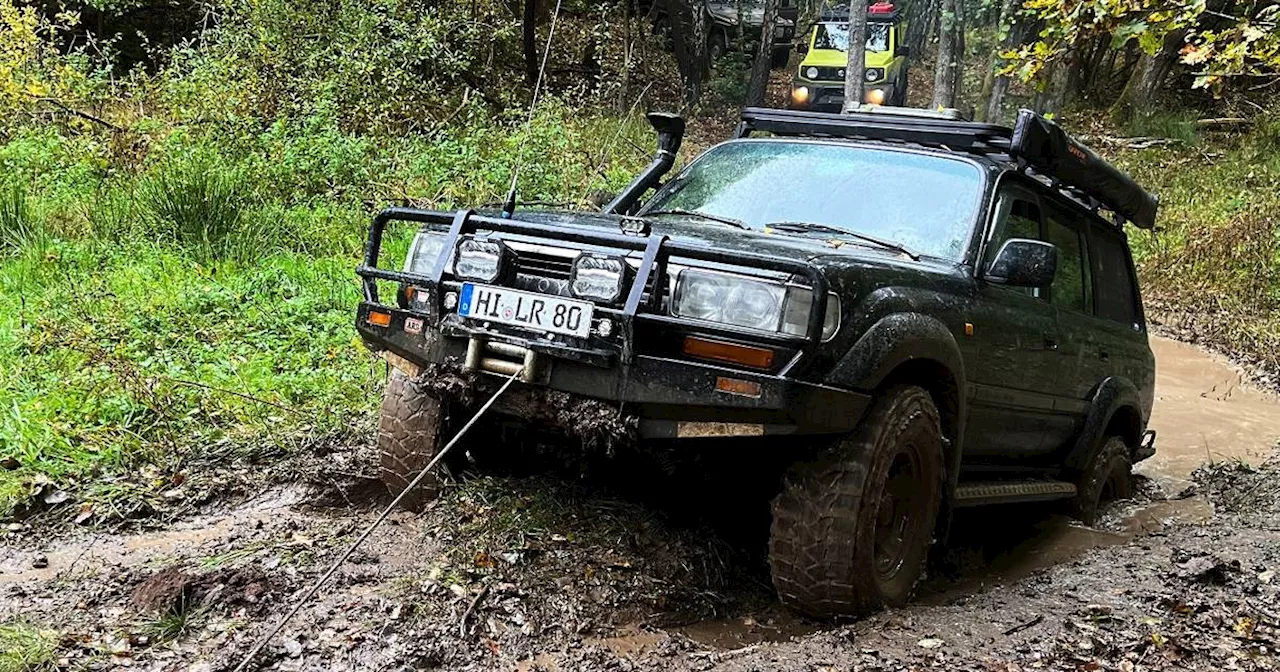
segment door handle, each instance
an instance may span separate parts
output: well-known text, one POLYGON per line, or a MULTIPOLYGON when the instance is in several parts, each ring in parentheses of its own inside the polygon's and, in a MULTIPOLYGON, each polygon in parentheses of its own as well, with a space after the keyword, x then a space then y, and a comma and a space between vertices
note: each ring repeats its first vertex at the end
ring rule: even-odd
POLYGON ((1049 336, 1044 336, 1044 347, 1049 350, 1054 350, 1058 349, 1058 344, 1057 340, 1053 337, 1049 336))
POLYGON ((1105 351, 1099 351, 1099 357, 1101 361, 1105 362, 1109 362, 1109 353, 1105 351))

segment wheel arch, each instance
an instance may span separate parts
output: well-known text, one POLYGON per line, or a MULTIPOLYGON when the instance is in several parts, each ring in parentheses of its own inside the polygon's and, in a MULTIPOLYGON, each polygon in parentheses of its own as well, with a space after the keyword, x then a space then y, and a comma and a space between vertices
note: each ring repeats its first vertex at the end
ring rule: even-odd
POLYGON ((1099 384, 1092 397, 1089 410, 1075 441, 1066 457, 1065 464, 1068 468, 1077 471, 1083 469, 1108 436, 1119 436, 1131 450, 1131 458, 1140 445, 1146 422, 1143 416, 1141 398, 1137 388, 1131 381, 1120 377, 1108 377, 1099 384))
POLYGON ((938 319, 917 313, 898 312, 887 315, 879 320, 860 337, 833 370, 826 382, 832 385, 872 391, 880 391, 894 385, 906 384, 917 385, 928 391, 939 411, 947 452, 944 456, 948 495, 953 487, 958 474, 967 414, 965 390, 967 382, 960 349, 950 329, 938 319))

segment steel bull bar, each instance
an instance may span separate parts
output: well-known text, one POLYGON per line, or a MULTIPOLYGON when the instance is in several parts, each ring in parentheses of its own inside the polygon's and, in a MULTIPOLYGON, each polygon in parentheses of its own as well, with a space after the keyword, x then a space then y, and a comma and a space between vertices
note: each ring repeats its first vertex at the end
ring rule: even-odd
MULTIPOLYGON (((384 280, 414 287, 415 293, 428 292, 426 316, 436 327, 444 320, 440 310, 442 287, 461 283, 442 280, 449 260, 460 239, 480 231, 538 236, 549 244, 568 243, 644 253, 621 308, 595 304, 596 315, 611 318, 619 325, 620 345, 616 352, 625 364, 635 361, 635 325, 639 321, 689 328, 694 326, 699 332, 764 344, 790 347, 800 352, 791 364, 808 358, 820 347, 828 297, 827 279, 812 265, 788 259, 737 252, 729 253, 713 248, 674 241, 663 235, 643 235, 482 216, 471 210, 459 210, 453 213, 395 207, 383 210, 372 219, 363 262, 356 270, 362 281, 365 304, 358 319, 363 319, 371 306, 385 307, 379 300, 377 281, 384 280), (794 274, 807 280, 814 299, 805 336, 745 330, 728 325, 687 321, 660 313, 663 286, 666 281, 668 262, 673 256, 682 259, 794 274), (429 274, 383 270, 378 265, 384 233, 392 222, 449 225, 445 243, 429 274), (651 286, 655 288, 645 301, 645 289, 651 286)), ((509 369, 485 356, 489 350, 523 360, 525 381, 533 381, 539 370, 536 351, 565 356, 607 367, 613 358, 565 343, 510 344, 493 341, 489 336, 511 339, 510 335, 480 333, 480 329, 469 329, 472 336, 467 358, 468 368, 509 375, 509 369)))

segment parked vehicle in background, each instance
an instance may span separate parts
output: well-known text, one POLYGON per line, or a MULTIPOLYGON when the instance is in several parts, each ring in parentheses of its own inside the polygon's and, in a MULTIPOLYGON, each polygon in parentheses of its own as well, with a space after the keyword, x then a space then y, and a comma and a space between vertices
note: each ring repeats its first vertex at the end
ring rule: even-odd
MULTIPOLYGON (((391 208, 375 217, 360 273, 365 286, 355 323, 364 342, 394 365, 385 390, 378 441, 384 480, 397 493, 436 455, 453 431, 504 378, 520 378, 492 409, 503 421, 569 436, 559 451, 697 456, 712 438, 753 444, 779 459, 768 550, 774 585, 785 605, 816 618, 851 615, 905 602, 920 578, 930 544, 945 538, 953 509, 983 504, 1063 500, 1090 523, 1103 502, 1129 494, 1131 465, 1154 454, 1154 435, 1146 429, 1154 397, 1154 362, 1123 222, 1153 227, 1156 199, 1045 118, 1023 109, 1014 128, 956 120, 938 112, 882 107, 846 114, 746 109, 733 140, 712 147, 663 184, 681 144, 683 119, 651 113, 660 148, 652 164, 601 212, 506 212, 504 216, 391 208), (419 226, 401 272, 378 268, 385 228, 400 221, 419 226), (378 281, 395 283, 395 303, 384 302, 378 281)), ((524 449, 519 444, 487 439, 444 461, 448 470, 490 469, 524 449)), ((409 501, 431 498, 439 483, 434 474, 409 501)))
MULTIPOLYGON (((844 86, 849 44, 848 6, 824 9, 819 21, 815 23, 804 40, 796 47, 805 54, 796 72, 791 92, 791 107, 795 109, 837 112, 841 110, 844 100, 844 86)), ((866 58, 864 104, 905 106, 907 93, 906 60, 910 53, 905 44, 905 26, 896 7, 888 2, 875 2, 868 7, 866 58)))
MULTIPOLYGON (((713 63, 728 53, 738 50, 740 46, 746 48, 747 53, 752 53, 760 39, 764 15, 764 0, 688 0, 689 8, 700 7, 706 20, 707 30, 707 55, 713 63)), ((788 63, 795 34, 798 11, 797 0, 779 0, 778 17, 774 29, 771 62, 773 69, 785 67, 788 63)), ((664 8, 664 3, 651 3, 648 8, 641 8, 653 16, 655 32, 669 35, 671 18, 664 8)), ((685 16, 686 34, 691 34, 690 17, 685 16)))

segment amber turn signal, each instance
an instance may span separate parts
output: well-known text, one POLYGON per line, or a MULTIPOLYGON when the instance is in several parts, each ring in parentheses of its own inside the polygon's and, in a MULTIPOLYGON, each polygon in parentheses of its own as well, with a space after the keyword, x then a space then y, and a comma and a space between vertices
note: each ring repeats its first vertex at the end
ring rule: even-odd
POLYGON ((386 312, 376 311, 370 311, 367 318, 368 323, 376 326, 387 327, 391 324, 391 314, 386 312))
POLYGON ((718 341, 689 336, 685 338, 683 345, 683 352, 687 355, 699 358, 728 362, 761 369, 768 369, 772 367, 775 354, 773 350, 718 341))

